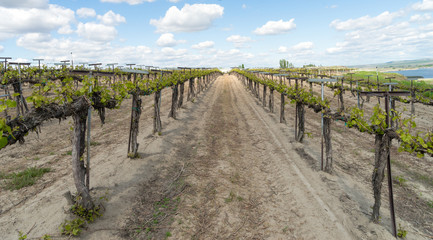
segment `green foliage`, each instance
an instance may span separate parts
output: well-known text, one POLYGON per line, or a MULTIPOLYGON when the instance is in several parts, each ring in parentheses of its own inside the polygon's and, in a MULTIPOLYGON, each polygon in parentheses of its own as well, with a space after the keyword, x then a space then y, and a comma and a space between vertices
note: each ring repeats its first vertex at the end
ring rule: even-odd
MULTIPOLYGON (((425 153, 433 155, 433 132, 424 133, 420 132, 413 133, 416 125, 412 118, 404 118, 398 111, 393 111, 394 116, 392 120, 399 122, 400 129, 395 129, 400 141, 399 151, 403 151, 411 153, 416 153, 418 157, 423 157, 425 153)), ((267 86, 271 89, 274 89, 281 93, 286 95, 289 99, 291 103, 300 103, 314 109, 316 111, 320 110, 323 113, 330 111, 329 101, 326 99, 323 101, 303 88, 296 89, 296 86, 287 86, 283 84, 278 84, 268 78, 262 78, 257 76, 251 72, 244 71, 237 69, 233 69, 232 71, 244 76, 251 81, 267 86)), ((348 117, 343 111, 342 115, 347 117, 347 121, 346 125, 350 128, 355 127, 361 132, 366 132, 372 134, 384 134, 388 127, 386 121, 386 113, 381 109, 379 105, 376 105, 370 118, 367 120, 364 114, 364 110, 356 108, 351 108, 348 117)), ((334 89, 334 96, 339 94, 343 91, 350 89, 337 83, 335 84, 327 84, 325 85, 334 89)), ((392 74, 380 74, 380 79, 385 80, 385 77, 394 75, 392 74)), ((258 72, 265 71, 275 73, 273 70, 254 69, 258 72)), ((353 79, 358 79, 357 74, 353 74, 353 79)))
POLYGON ((71 236, 77 236, 82 232, 82 228, 85 226, 85 222, 83 219, 79 218, 75 218, 75 219, 68 221, 70 220, 65 220, 59 227, 59 229, 62 235, 71 236))
POLYGON ((86 209, 82 206, 78 204, 74 204, 71 208, 71 212, 76 215, 84 219, 89 222, 92 222, 97 218, 101 216, 102 216, 101 210, 99 206, 95 207, 95 208, 90 210, 86 209))
POLYGON ((25 187, 33 185, 36 181, 46 173, 51 171, 50 168, 38 168, 32 167, 23 171, 6 175, 4 174, 0 174, 0 179, 6 179, 6 181, 5 188, 9 190, 17 190, 22 188, 25 187))
POLYGON ((19 231, 18 234, 19 234, 19 238, 17 239, 22 240, 27 239, 27 234, 25 234, 21 231, 19 231))
POLYGON ((395 179, 398 183, 400 186, 404 186, 407 181, 403 176, 396 176, 395 179))
MULTIPOLYGON (((128 97, 130 93, 138 89, 147 94, 169 87, 175 84, 182 83, 192 78, 201 77, 220 71, 216 69, 204 70, 195 69, 190 72, 184 72, 177 70, 170 74, 160 74, 158 78, 152 80, 145 78, 139 77, 133 82, 129 79, 121 78, 113 83, 108 77, 101 77, 97 78, 89 76, 83 76, 79 77, 70 73, 70 69, 66 68, 57 69, 44 66, 40 72, 38 68, 30 67, 22 70, 22 76, 36 79, 39 83, 32 85, 33 91, 27 99, 36 108, 41 108, 50 104, 60 105, 73 102, 80 97, 84 96, 93 104, 104 105, 110 101, 115 103, 115 108, 119 107, 123 100, 128 97)), ((8 139, 14 138, 12 129, 6 124, 6 120, 0 116, 0 149, 4 148, 8 143, 8 139)), ((13 69, 9 69, 1 74, 2 84, 6 84, 14 82, 19 79, 18 71, 13 69)), ((10 108, 16 107, 16 102, 9 99, 0 99, 0 113, 10 108)), ((116 75, 126 75, 128 74, 116 69, 116 75)))
POLYGON ((46 234, 40 239, 45 240, 52 240, 52 237, 50 235, 46 234))
POLYGON ((397 236, 400 238, 405 238, 407 234, 407 232, 401 225, 400 223, 399 226, 397 233, 397 236))

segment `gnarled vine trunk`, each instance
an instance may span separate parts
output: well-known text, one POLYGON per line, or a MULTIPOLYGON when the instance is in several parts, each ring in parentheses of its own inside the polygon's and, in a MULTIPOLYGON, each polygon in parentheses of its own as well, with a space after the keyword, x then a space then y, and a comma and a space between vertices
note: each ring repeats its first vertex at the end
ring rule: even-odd
POLYGON ((160 115, 160 107, 161 95, 161 91, 159 90, 155 92, 154 97, 154 122, 153 120, 154 126, 153 133, 157 133, 155 132, 161 133, 162 129, 162 125, 160 115))
POLYGON ((17 83, 12 84, 14 91, 17 94, 16 99, 17 107, 16 105, 17 111, 17 116, 19 116, 22 114, 23 114, 29 110, 25 99, 22 95, 22 90, 21 86, 19 82, 15 82, 17 83))
POLYGON ((88 108, 75 113, 72 117, 73 119, 74 125, 72 153, 72 170, 74 181, 77 191, 77 196, 76 202, 80 205, 89 210, 94 208, 94 204, 91 198, 88 188, 85 184, 86 172, 86 168, 84 165, 84 161, 82 158, 85 148, 86 123, 87 117, 87 112, 88 108))
POLYGON ((183 104, 184 88, 184 83, 181 83, 179 89, 179 95, 178 104, 178 108, 181 108, 183 104))
POLYGON ((274 110, 274 95, 273 97, 274 89, 272 88, 270 88, 269 104, 270 113, 271 111, 273 114, 274 110))
POLYGON ((372 177, 372 181, 374 197, 375 202, 374 203, 372 217, 372 221, 379 222, 380 218, 381 194, 382 184, 385 176, 384 173, 387 162, 387 158, 389 154, 389 149, 391 142, 391 138, 386 134, 382 135, 376 134, 375 137, 375 160, 374 169, 372 177))
POLYGON ((200 77, 198 78, 197 79, 197 96, 201 91, 201 77, 200 77))
POLYGON ((139 145, 137 140, 139 129, 139 123, 141 112, 141 107, 142 101, 138 94, 133 92, 132 97, 132 110, 131 117, 130 136, 128 148, 128 156, 131 157, 136 157, 137 155, 139 145))
POLYGON ((305 128, 305 119, 304 114, 305 110, 304 109, 304 105, 301 103, 297 102, 296 105, 296 109, 297 117, 296 121, 297 125, 296 140, 296 141, 301 142, 302 142, 304 138, 305 128))
POLYGON ((169 118, 171 117, 175 119, 176 119, 177 115, 176 116, 176 112, 178 105, 178 84, 174 84, 176 85, 172 86, 172 100, 171 109, 168 116, 169 118))
POLYGON ((188 94, 187 101, 192 101, 192 100, 195 96, 194 83, 195 79, 194 78, 190 78, 192 79, 189 79, 189 85, 188 94))
POLYGON ((285 98, 284 94, 281 94, 281 98, 280 113, 280 123, 286 123, 285 114, 285 98))
POLYGON ((266 107, 266 89, 267 89, 266 85, 263 85, 263 106, 266 107))
POLYGON ((343 86, 340 90, 339 96, 340 104, 340 112, 343 112, 345 108, 344 105, 343 90, 344 92, 343 88, 343 86))
POLYGON ((334 172, 333 171, 333 163, 332 152, 331 133, 331 125, 332 121, 331 118, 324 117, 323 120, 323 133, 325 149, 324 164, 324 171, 330 173, 334 172))

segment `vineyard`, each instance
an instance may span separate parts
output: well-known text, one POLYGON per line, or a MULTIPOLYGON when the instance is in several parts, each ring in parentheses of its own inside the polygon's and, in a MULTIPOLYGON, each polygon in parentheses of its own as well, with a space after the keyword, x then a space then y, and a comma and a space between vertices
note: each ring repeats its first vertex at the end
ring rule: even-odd
POLYGON ((387 75, 352 71, 348 69, 257 69, 245 70, 235 69, 224 75, 217 69, 103 69, 69 68, 28 67, 24 66, 1 68, 0 129, 1 169, 0 228, 8 240, 25 235, 37 240, 45 235, 60 238, 79 235, 85 239, 142 239, 171 237, 175 239, 244 238, 317 239, 387 239, 397 236, 409 239, 433 239, 433 135, 431 127, 433 98, 431 85, 387 75), (43 170, 38 180, 27 186, 17 188, 12 181, 24 170, 43 170))

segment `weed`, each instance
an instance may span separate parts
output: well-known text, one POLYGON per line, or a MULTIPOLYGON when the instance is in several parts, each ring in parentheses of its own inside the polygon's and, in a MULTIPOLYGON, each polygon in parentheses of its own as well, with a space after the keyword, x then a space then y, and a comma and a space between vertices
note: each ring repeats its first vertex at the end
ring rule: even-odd
POLYGON ((86 209, 82 206, 78 204, 74 204, 71 208, 71 212, 76 215, 88 221, 88 222, 92 222, 97 218, 101 216, 102 216, 102 213, 99 211, 101 210, 99 206, 95 207, 95 208, 90 210, 86 209))
POLYGON ((433 208, 433 199, 432 201, 428 201, 427 204, 430 208, 433 208))
POLYGON ((68 151, 67 150, 66 155, 72 155, 72 151, 70 151, 72 150, 68 151))
POLYGON ((49 155, 55 155, 55 153, 54 152, 50 152, 49 155))
POLYGON ((166 234, 166 238, 171 237, 172 236, 171 232, 167 231, 166 234))
POLYGON ((90 141, 90 146, 97 146, 102 144, 99 142, 94 141, 90 141))
POLYGON ((66 220, 60 225, 59 229, 60 229, 62 235, 71 236, 77 236, 81 233, 82 229, 85 225, 85 221, 83 219, 79 218, 75 218, 75 219, 68 221, 70 220, 66 220))
POLYGON ((21 231, 19 231, 18 234, 19 234, 19 238, 17 239, 22 240, 27 239, 27 234, 25 234, 21 231))
POLYGON ((225 199, 225 203, 229 203, 232 202, 235 197, 235 195, 232 191, 228 194, 230 195, 225 199))
POLYGON ((287 233, 288 229, 288 226, 286 226, 282 229, 283 233, 287 233))
POLYGON ((243 201, 243 198, 241 196, 237 196, 237 200, 239 201, 243 201))
POLYGON ((39 157, 35 157, 34 160, 37 161, 41 159, 39 157))
POLYGON ((127 156, 132 159, 140 158, 140 156, 137 152, 136 154, 132 153, 128 153, 128 155, 127 156))
POLYGON ((5 188, 9 190, 17 190, 22 188, 25 187, 33 185, 36 181, 46 173, 51 171, 51 169, 49 168, 38 168, 32 167, 23 171, 6 175, 7 174, 0 174, 0 179, 6 179, 10 180, 6 182, 6 186, 5 188))
POLYGON ((161 136, 162 134, 162 132, 160 130, 158 133, 158 136, 161 136))
POLYGON ((40 239, 45 240, 52 240, 52 237, 50 235, 46 234, 40 239))
POLYGON ((401 238, 405 238, 407 234, 407 231, 403 228, 402 228, 401 224, 399 224, 398 233, 397 231, 397 236, 401 238))
POLYGON ((398 183, 400 186, 404 186, 407 181, 403 176, 396 176, 395 179, 398 183))

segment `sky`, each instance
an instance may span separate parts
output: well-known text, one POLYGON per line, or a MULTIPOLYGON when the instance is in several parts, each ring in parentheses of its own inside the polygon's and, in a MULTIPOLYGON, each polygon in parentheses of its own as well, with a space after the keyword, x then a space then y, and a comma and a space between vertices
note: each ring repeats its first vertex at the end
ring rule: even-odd
POLYGON ((433 57, 433 0, 370 0, 358 1, 336 0, 308 0, 302 1, 286 0, 263 1, 259 0, 46 0, 0 0, 0 57, 12 57, 13 61, 30 62, 37 64, 31 59, 42 58, 44 64, 51 64, 64 60, 73 60, 75 64, 84 63, 117 63, 121 65, 132 63, 139 65, 166 67, 216 67, 225 68, 238 66, 242 64, 246 67, 279 67, 279 59, 285 59, 297 66, 312 64, 325 66, 342 65, 346 66, 433 57))

